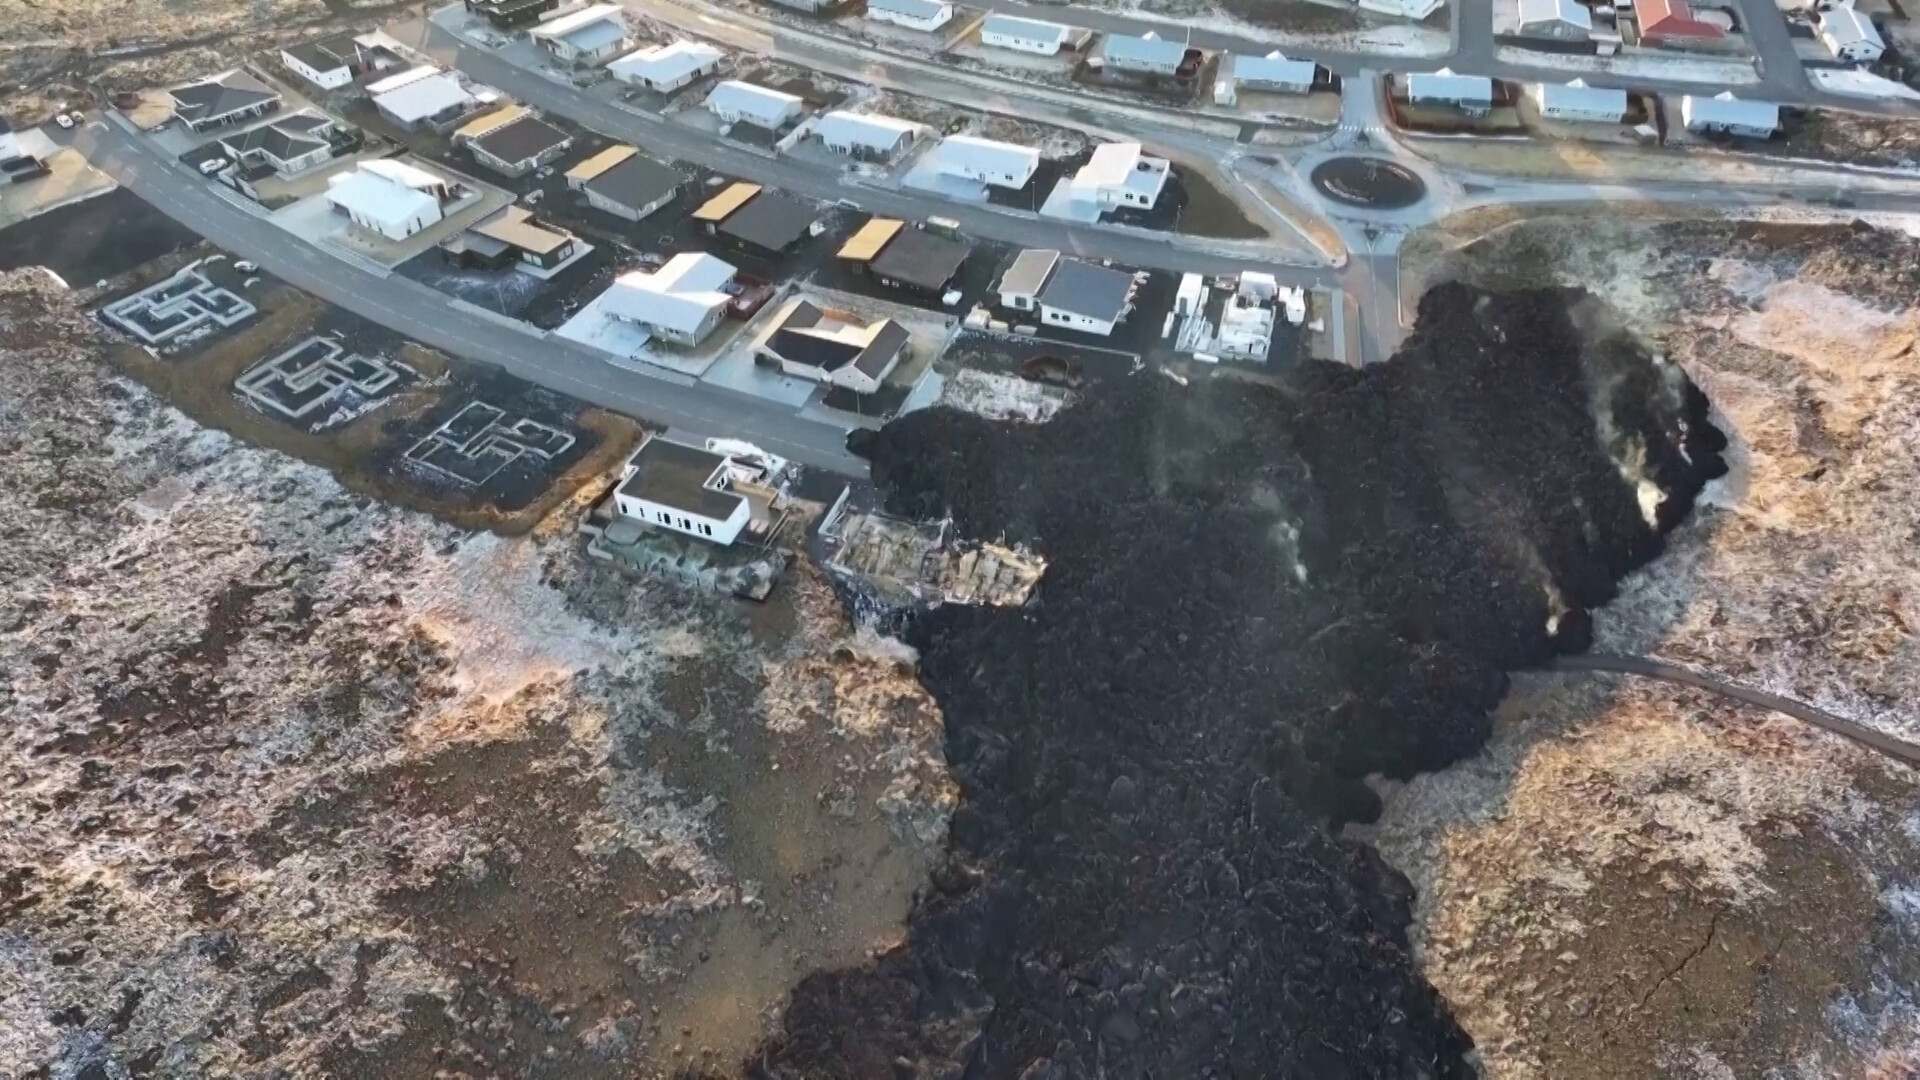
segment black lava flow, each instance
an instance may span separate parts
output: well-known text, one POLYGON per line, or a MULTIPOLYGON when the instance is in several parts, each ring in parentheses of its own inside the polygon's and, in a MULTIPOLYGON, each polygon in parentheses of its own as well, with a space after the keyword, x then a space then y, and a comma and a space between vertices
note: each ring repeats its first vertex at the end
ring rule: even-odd
POLYGON ((964 794, 951 826, 949 858, 912 914, 906 943, 859 969, 811 976, 795 990, 780 1031, 747 1066, 756 1077, 937 1078, 1448 1077, 1470 1075, 1470 1040, 1409 958, 1410 885, 1368 846, 1338 837, 1337 825, 1378 815, 1367 775, 1407 778, 1477 751, 1511 672, 1587 646, 1589 610, 1611 599, 1621 576, 1653 559, 1704 483, 1724 470, 1705 398, 1682 373, 1605 326, 1589 299, 1556 290, 1490 295, 1445 285, 1422 300, 1416 332, 1393 362, 1360 370, 1314 363, 1278 385, 1215 378, 1186 388, 1146 373, 1097 387, 1047 425, 1018 427, 935 409, 895 421, 869 443, 874 476, 893 511, 923 519, 952 513, 961 534, 1027 541, 1050 560, 1037 601, 1020 610, 942 606, 905 628, 946 716, 948 760, 964 794), (1637 489, 1643 476, 1668 496, 1649 525, 1637 489))

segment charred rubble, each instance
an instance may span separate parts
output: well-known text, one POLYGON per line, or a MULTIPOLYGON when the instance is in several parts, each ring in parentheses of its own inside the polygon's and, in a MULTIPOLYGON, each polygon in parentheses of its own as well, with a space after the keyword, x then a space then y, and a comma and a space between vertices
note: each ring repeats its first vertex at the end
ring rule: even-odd
POLYGON ((1704 397, 1681 373, 1609 326, 1592 300, 1556 290, 1490 295, 1446 285, 1422 300, 1417 331, 1394 362, 1361 370, 1311 364, 1280 388, 1218 379, 1185 387, 1144 375, 1102 386, 1045 426, 1007 426, 940 409, 895 421, 870 443, 874 474, 895 513, 926 519, 951 514, 963 534, 1029 543, 1050 562, 1036 602, 1021 609, 942 606, 907 629, 946 718, 949 762, 965 794, 950 831, 950 860, 916 910, 907 942, 864 969, 813 976, 796 989, 779 1033, 747 1067, 759 1078, 1469 1076, 1469 1039, 1409 959, 1410 886, 1366 846, 1337 837, 1336 825, 1378 814, 1367 775, 1412 776, 1476 751, 1510 672, 1586 646, 1586 611, 1609 600, 1621 576, 1654 557, 1703 484, 1724 469, 1704 397))

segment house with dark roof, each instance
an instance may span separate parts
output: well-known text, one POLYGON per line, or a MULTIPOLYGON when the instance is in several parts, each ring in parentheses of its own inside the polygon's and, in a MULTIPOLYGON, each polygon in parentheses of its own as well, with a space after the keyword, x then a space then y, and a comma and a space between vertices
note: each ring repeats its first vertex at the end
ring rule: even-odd
POLYGON ((780 255, 795 247, 809 235, 816 221, 813 208, 792 198, 765 190, 758 185, 740 182, 731 185, 695 211, 692 217, 707 234, 726 241, 737 247, 765 255, 780 255))
POLYGON ((756 360, 778 365, 783 373, 864 394, 875 393, 909 352, 910 336, 905 327, 889 318, 865 323, 850 315, 826 310, 802 296, 789 300, 754 344, 756 360))
POLYGON ((751 510, 749 499, 737 490, 737 469, 731 457, 650 434, 628 460, 613 501, 620 516, 724 545, 731 545, 750 522, 751 510))
POLYGON ((640 221, 670 203, 678 193, 682 178, 677 171, 640 154, 631 146, 615 145, 577 164, 565 174, 568 187, 583 194, 590 206, 633 222, 640 221))
POLYGON ((281 48, 280 55, 283 65, 309 83, 327 90, 337 89, 350 85, 355 77, 370 69, 374 63, 372 52, 358 41, 355 35, 349 33, 307 42, 298 43, 281 48))
POLYGON ((227 156, 246 170, 264 170, 284 177, 291 176, 326 162, 333 157, 333 145, 329 136, 335 129, 334 122, 326 116, 304 111, 279 118, 269 123, 221 137, 220 146, 227 156))
POLYGON ((524 175, 561 157, 571 145, 571 136, 522 108, 513 106, 489 115, 504 121, 492 125, 486 116, 461 128, 456 137, 456 142, 464 141, 477 162, 511 178, 524 175))
POLYGON ((465 0, 465 7, 468 12, 479 15, 497 30, 509 30, 536 22, 542 15, 559 7, 559 0, 465 0))
POLYGON ((245 71, 237 69, 166 91, 173 104, 174 115, 195 132, 201 132, 264 115, 278 108, 283 98, 279 93, 245 71))
POLYGON ((1108 337, 1130 311, 1136 284, 1132 274, 1074 259, 1059 259, 1038 296, 1042 324, 1108 337))
POLYGON ((880 284, 936 298, 943 296, 971 253, 970 247, 961 241, 938 235, 921 228, 909 227, 899 220, 876 217, 870 220, 845 243, 837 254, 838 258, 859 267, 880 284))
POLYGON ((443 258, 462 266, 496 269, 513 266, 533 276, 543 278, 586 249, 571 232, 540 221, 526 207, 510 204, 441 244, 443 258))

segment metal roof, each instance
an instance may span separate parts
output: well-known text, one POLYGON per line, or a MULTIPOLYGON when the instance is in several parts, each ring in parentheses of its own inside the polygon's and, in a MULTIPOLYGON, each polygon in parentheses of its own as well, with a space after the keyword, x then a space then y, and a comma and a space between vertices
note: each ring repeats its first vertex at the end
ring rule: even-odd
POLYGON ((695 210, 692 216, 695 221, 713 223, 723 221, 763 190, 760 185, 744 182, 735 182, 695 210))
POLYGON ((1282 86, 1303 85, 1311 86, 1317 77, 1317 65, 1314 61, 1286 58, 1278 50, 1263 56, 1237 55, 1232 58, 1232 75, 1236 82, 1256 87, 1260 85, 1278 85, 1282 86))
POLYGON ((975 171, 1030 176, 1037 167, 1040 155, 1037 149, 973 136, 957 135, 945 138, 939 148, 941 170, 951 172, 947 165, 963 166, 975 171))
POLYGON ((784 251, 807 234, 814 220, 815 208, 783 195, 762 191, 730 216, 717 228, 720 233, 764 250, 774 252, 784 251))
POLYGON ((870 262, 870 270, 878 276, 928 290, 940 289, 949 284, 972 251, 967 244, 920 229, 905 229, 870 262))
POLYGON ((1027 249, 1020 252, 1002 275, 996 292, 1034 295, 1040 292, 1060 259, 1060 252, 1052 249, 1027 249))
POLYGON ((426 77, 408 82, 398 88, 379 95, 375 99, 376 105, 406 123, 438 115, 449 110, 466 106, 476 100, 470 92, 451 75, 435 72, 426 77))
POLYGON ((530 114, 530 110, 523 106, 512 104, 508 104, 468 121, 454 132, 454 138, 477 138, 502 127, 530 114))
POLYGON ((408 84, 440 73, 441 69, 434 65, 428 64, 414 67, 368 84, 366 88, 370 95, 378 95, 390 92, 408 84))
POLYGON ((624 10, 619 4, 597 4, 529 28, 529 37, 534 40, 564 38, 584 28, 603 22, 613 22, 624 28, 624 10))
POLYGON ((672 82, 718 63, 721 58, 719 50, 707 44, 678 40, 669 44, 638 50, 612 61, 608 66, 615 76, 623 78, 633 75, 643 76, 653 81, 672 82))
POLYGON ((819 116, 813 131, 822 141, 859 145, 889 152, 900 144, 902 138, 915 134, 922 126, 909 121, 877 114, 863 114, 846 111, 835 111, 819 116))
POLYGON ((745 500, 743 496, 711 486, 728 461, 725 456, 650 435, 628 460, 634 472, 620 487, 621 494, 716 521, 727 521, 745 500))
POLYGON ((1697 124, 1773 130, 1779 127, 1779 108, 1778 104, 1737 99, 1729 91, 1713 97, 1689 95, 1682 99, 1683 122, 1690 127, 1697 124))
POLYGON ((1628 109, 1629 101, 1627 91, 1618 89, 1589 87, 1583 80, 1576 79, 1566 84, 1541 83, 1537 88, 1537 98, 1542 110, 1565 110, 1591 114, 1608 113, 1624 116, 1628 109))
POLYGON ((474 225, 471 230, 480 235, 525 250, 544 255, 560 248, 572 240, 570 235, 544 226, 535 221, 531 212, 524 207, 510 204, 494 215, 474 225))
POLYGON ((486 133, 473 141, 475 147, 504 162, 515 163, 527 161, 570 141, 570 135, 530 114, 486 133))
POLYGON ((705 103, 709 111, 724 111, 737 113, 765 121, 767 126, 780 121, 796 107, 802 104, 802 99, 794 95, 738 80, 726 80, 716 85, 709 93, 705 103))
POLYGON ((1121 315, 1133 291, 1134 282, 1131 274, 1073 259, 1065 259, 1060 262, 1038 298, 1043 305, 1101 321, 1113 321, 1121 315))
POLYGON ((677 191, 684 178, 675 169, 639 154, 628 154, 611 166, 586 179, 583 184, 587 190, 621 205, 638 211, 677 191))
POLYGON ((874 217, 862 226, 836 253, 836 258, 860 261, 868 261, 874 258, 903 227, 901 220, 874 217))
POLYGON ((1072 34, 1071 28, 1061 24, 992 13, 982 24, 982 32, 1042 42, 1064 43, 1072 34))
POLYGON ((633 322, 684 333, 693 333, 715 308, 729 304, 732 298, 720 289, 734 277, 735 267, 702 252, 676 255, 657 271, 621 274, 598 302, 608 314, 633 322))
POLYGON ((280 99, 279 93, 244 71, 237 69, 168 91, 176 105, 176 112, 188 120, 214 119, 280 99))
POLYGON ((367 162, 354 172, 329 178, 326 196, 328 202, 377 221, 399 223, 438 208, 438 200, 421 190, 367 167, 367 162))
POLYGON ((1835 46, 1857 43, 1870 43, 1877 47, 1884 47, 1883 39, 1869 18, 1849 5, 1832 7, 1821 15, 1820 26, 1822 34, 1830 38, 1835 46))
POLYGON ((1458 75, 1446 67, 1432 73, 1413 73, 1406 78, 1410 100, 1458 101, 1491 104, 1493 97, 1492 79, 1484 76, 1458 75))
POLYGON ((946 5, 935 0, 869 0, 868 5, 869 9, 879 9, 893 12, 917 19, 929 19, 938 17, 946 5))
POLYGON ((1109 34, 1104 40, 1102 55, 1109 61, 1153 65, 1178 65, 1185 55, 1187 46, 1181 43, 1162 39, 1155 34, 1140 36, 1109 34))
POLYGON ((1573 0, 1519 0, 1518 10, 1520 27, 1547 23, 1560 22, 1591 31, 1592 24, 1590 12, 1585 6, 1573 0))
POLYGON ((566 171, 565 176, 568 180, 582 182, 597 176, 637 153, 636 147, 617 144, 588 157, 566 171))

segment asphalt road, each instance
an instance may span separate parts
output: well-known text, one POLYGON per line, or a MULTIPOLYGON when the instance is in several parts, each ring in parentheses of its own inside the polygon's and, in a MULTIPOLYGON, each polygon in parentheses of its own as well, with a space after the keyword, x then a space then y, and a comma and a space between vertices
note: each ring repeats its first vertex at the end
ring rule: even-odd
POLYGON ((517 377, 572 397, 699 436, 742 438, 802 463, 857 476, 866 475, 865 463, 844 450, 845 429, 800 416, 794 409, 732 390, 699 384, 688 385, 610 364, 598 354, 561 339, 534 337, 449 305, 449 296, 397 275, 381 278, 219 198, 206 178, 190 174, 150 146, 110 124, 95 123, 73 140, 97 167, 168 215, 223 249, 259 263, 267 271, 301 289, 409 337, 452 354, 500 368, 517 377))

